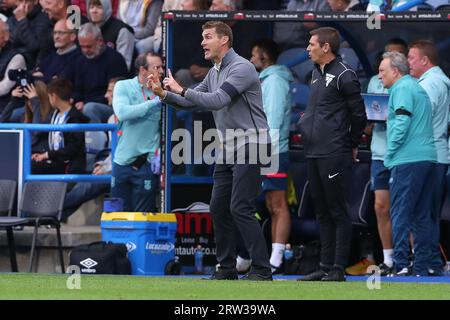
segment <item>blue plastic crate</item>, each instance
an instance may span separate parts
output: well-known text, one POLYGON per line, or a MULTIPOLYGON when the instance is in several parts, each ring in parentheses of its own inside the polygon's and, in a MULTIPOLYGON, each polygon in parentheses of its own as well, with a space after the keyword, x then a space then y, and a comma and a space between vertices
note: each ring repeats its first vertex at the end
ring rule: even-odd
POLYGON ((101 222, 102 240, 126 244, 128 251, 128 257, 131 263, 133 275, 164 275, 165 268, 168 263, 174 259, 175 255, 175 246, 177 227, 176 218, 174 214, 126 212, 111 212, 109 213, 103 213, 101 222))

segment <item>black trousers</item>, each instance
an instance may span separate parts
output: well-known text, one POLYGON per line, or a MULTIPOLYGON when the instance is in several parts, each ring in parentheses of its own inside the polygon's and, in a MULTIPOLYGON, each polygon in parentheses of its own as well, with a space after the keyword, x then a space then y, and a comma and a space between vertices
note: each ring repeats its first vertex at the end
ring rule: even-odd
POLYGON ((255 216, 256 210, 256 199, 260 192, 261 188, 261 176, 260 165, 256 164, 216 164, 214 174, 214 183, 210 208, 212 214, 217 248, 217 259, 223 269, 236 269, 236 253, 237 241, 241 241, 249 253, 252 263, 252 267, 250 272, 270 272, 269 256, 261 228, 255 216), (242 238, 242 240, 238 239, 236 235, 236 227, 242 238))
POLYGON ((320 228, 321 250, 321 264, 327 266, 338 266, 343 268, 347 266, 350 252, 352 235, 352 225, 346 200, 346 196, 348 188, 349 178, 352 163, 351 154, 347 155, 325 158, 311 158, 307 160, 308 177, 311 193, 314 203, 315 212, 320 228))

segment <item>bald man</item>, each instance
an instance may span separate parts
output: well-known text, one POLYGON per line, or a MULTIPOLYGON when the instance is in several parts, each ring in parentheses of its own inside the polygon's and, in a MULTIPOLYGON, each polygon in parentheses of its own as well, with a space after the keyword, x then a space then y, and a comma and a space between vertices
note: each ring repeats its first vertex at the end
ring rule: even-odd
POLYGON ((76 31, 68 28, 67 19, 60 19, 55 25, 53 31, 53 39, 56 50, 41 62, 38 66, 37 71, 33 75, 37 77, 43 77, 43 80, 47 83, 53 78, 65 78, 74 83, 74 70, 75 62, 81 54, 81 52, 76 43, 77 38, 76 31))

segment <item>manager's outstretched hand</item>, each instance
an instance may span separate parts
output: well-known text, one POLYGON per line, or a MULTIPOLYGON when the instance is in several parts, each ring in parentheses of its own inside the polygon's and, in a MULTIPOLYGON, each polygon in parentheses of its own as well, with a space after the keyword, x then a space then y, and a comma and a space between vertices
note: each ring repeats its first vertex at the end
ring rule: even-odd
POLYGON ((183 92, 183 87, 179 85, 173 77, 170 68, 168 71, 168 77, 167 77, 163 80, 163 84, 164 88, 165 89, 169 91, 177 94, 181 94, 182 90, 183 92))

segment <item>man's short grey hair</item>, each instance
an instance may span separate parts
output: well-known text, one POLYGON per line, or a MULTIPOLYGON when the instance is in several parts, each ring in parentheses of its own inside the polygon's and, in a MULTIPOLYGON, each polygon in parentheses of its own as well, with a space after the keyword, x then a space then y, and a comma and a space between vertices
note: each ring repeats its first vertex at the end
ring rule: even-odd
POLYGON ((89 22, 82 25, 81 26, 78 32, 78 37, 80 37, 84 38, 90 35, 92 35, 95 39, 102 38, 103 38, 101 30, 99 27, 89 22))
POLYGON ((409 74, 410 69, 409 66, 408 61, 405 55, 401 53, 393 51, 391 52, 386 52, 382 55, 383 59, 388 59, 390 60, 390 64, 392 68, 397 68, 402 76, 405 75, 409 74))

